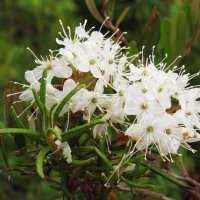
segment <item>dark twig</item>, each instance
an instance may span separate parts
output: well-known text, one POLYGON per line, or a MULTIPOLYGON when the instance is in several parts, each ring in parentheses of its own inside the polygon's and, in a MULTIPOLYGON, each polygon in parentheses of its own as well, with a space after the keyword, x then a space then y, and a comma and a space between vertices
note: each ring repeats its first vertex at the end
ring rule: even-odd
POLYGON ((198 38, 199 38, 200 34, 200 27, 199 27, 192 37, 186 49, 185 48, 184 56, 182 57, 188 56, 186 55, 190 54, 191 51, 193 46, 198 38))
POLYGON ((200 188, 200 183, 193 179, 189 177, 179 176, 174 173, 172 175, 176 178, 185 182, 191 185, 192 186, 194 186, 200 188))
POLYGON ((114 26, 112 21, 110 17, 107 14, 107 8, 108 0, 103 0, 103 9, 102 11, 104 19, 106 20, 104 26, 110 30, 114 33, 116 33, 116 35, 117 39, 118 39, 122 42, 124 46, 128 47, 129 46, 127 41, 125 37, 123 36, 123 32, 114 26))
POLYGON ((152 197, 153 199, 162 200, 172 200, 172 199, 165 196, 159 193, 151 191, 144 189, 136 189, 136 192, 140 194, 142 195, 140 196, 147 197, 152 197))
POLYGON ((157 20, 158 18, 158 11, 156 7, 154 7, 151 13, 150 17, 147 22, 141 35, 137 42, 137 47, 139 48, 142 43, 142 42, 148 33, 151 31, 154 24, 157 20))
MULTIPOLYGON (((159 193, 151 191, 145 189, 141 189, 139 188, 135 190, 135 191, 145 197, 153 197, 153 199, 164 200, 172 200, 172 199, 165 196, 159 193)), ((127 192, 132 190, 128 187, 123 186, 119 184, 118 186, 117 184, 117 188, 122 191, 127 192)))

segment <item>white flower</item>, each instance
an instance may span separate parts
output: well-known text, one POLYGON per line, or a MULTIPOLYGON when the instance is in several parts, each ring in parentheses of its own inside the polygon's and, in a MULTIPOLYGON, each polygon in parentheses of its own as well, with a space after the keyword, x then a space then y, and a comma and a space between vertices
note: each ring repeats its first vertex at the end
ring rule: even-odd
POLYGON ((94 138, 103 137, 105 137, 106 133, 107 135, 107 131, 109 124, 107 123, 103 123, 105 124, 99 124, 94 126, 93 133, 94 138))
POLYGON ((104 90, 103 86, 104 86, 102 81, 100 80, 98 80, 95 86, 94 91, 89 91, 85 89, 80 90, 78 93, 76 93, 72 99, 71 109, 73 113, 77 112, 78 111, 83 111, 84 114, 83 117, 84 120, 90 121, 91 117, 93 114, 96 108, 100 109, 101 111, 102 104, 103 106, 105 99, 108 97, 105 95, 103 95, 103 90, 104 90))
POLYGON ((148 94, 146 94, 143 92, 141 90, 137 85, 133 85, 129 87, 129 92, 125 98, 125 102, 124 111, 127 115, 135 115, 140 118, 140 117, 151 113, 157 115, 162 114, 164 111, 164 109, 162 105, 155 99, 148 98, 148 94))
MULTIPOLYGON (((61 102, 73 89, 77 86, 76 82, 72 79, 68 79, 64 82, 63 89, 62 91, 57 91, 56 94, 58 102, 61 102)), ((60 117, 61 116, 66 113, 69 112, 70 106, 72 102, 72 100, 69 101, 71 102, 69 102, 65 105, 60 113, 60 117)))
POLYGON ((58 147, 58 151, 59 150, 61 149, 65 158, 67 159, 67 163, 69 163, 69 165, 72 161, 71 149, 67 142, 60 143, 62 142, 58 140, 56 140, 55 143, 58 147))
POLYGON ((159 141, 161 139, 165 139, 166 136, 162 132, 160 124, 161 124, 161 121, 157 118, 151 115, 146 114, 137 124, 134 124, 132 125, 126 130, 125 135, 129 136, 131 140, 137 141, 136 142, 136 148, 140 150, 143 150, 148 148, 151 144, 155 144, 156 145, 159 141))
POLYGON ((25 73, 25 77, 26 81, 31 85, 26 87, 28 88, 20 94, 22 95, 19 96, 19 98, 20 100, 25 101, 29 101, 34 100, 34 96, 32 92, 33 87, 37 92, 40 90, 40 82, 38 81, 39 77, 35 76, 36 75, 32 72, 34 71, 26 71, 25 73))
POLYGON ((49 58, 51 59, 44 61, 46 60, 40 61, 41 60, 36 60, 36 63, 40 65, 34 69, 33 72, 36 76, 41 77, 44 70, 46 67, 48 70, 48 79, 50 79, 50 81, 53 77, 62 78, 69 78, 72 74, 72 70, 68 65, 68 63, 63 59, 65 58, 49 58))

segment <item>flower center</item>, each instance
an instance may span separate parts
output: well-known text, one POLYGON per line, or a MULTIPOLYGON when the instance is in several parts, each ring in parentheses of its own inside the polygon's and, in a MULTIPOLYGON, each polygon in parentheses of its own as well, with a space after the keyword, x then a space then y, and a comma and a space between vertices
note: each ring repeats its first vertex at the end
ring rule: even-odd
POLYGON ((142 104, 141 103, 141 108, 145 110, 146 108, 147 110, 148 104, 146 102, 142 104))
POLYGON ((77 57, 77 54, 74 52, 72 52, 73 57, 77 57))
POLYGON ((166 134, 170 135, 172 133, 171 129, 167 129, 165 130, 166 134))
POLYGON ((90 65, 95 65, 96 64, 96 60, 93 58, 89 60, 90 65))
POLYGON ((109 59, 108 62, 109 64, 113 64, 114 62, 114 60, 113 59, 109 59))
POLYGON ((150 75, 149 74, 147 70, 146 70, 144 70, 142 74, 144 76, 150 75))
POLYGON ((123 90, 119 90, 119 96, 124 96, 124 91, 123 90))
POLYGON ((160 86, 158 89, 158 91, 159 93, 163 91, 163 86, 160 86))
POLYGON ((147 129, 148 134, 149 133, 152 133, 154 130, 152 126, 149 126, 147 129))
POLYGON ((183 139, 188 139, 189 137, 189 133, 187 131, 183 133, 183 139))
POLYGON ((51 70, 53 68, 51 64, 49 64, 45 67, 49 70, 51 70))
POLYGON ((94 98, 90 101, 95 104, 97 103, 97 98, 94 98))
POLYGON ((145 88, 143 88, 142 91, 144 93, 148 92, 149 91, 145 88))
POLYGON ((192 112, 189 111, 187 112, 186 113, 187 116, 192 116, 192 112))

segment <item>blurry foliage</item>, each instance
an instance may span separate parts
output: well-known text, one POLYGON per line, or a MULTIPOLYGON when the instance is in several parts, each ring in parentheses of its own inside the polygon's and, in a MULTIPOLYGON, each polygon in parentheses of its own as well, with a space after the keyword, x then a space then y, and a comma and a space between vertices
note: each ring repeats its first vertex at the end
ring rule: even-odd
MULTIPOLYGON (((85 1, 81 0, 59 0, 55 1, 51 0, 15 0, 1 0, 0 7, 0 90, 1 94, 9 80, 23 81, 24 70, 31 69, 34 64, 34 58, 32 54, 25 49, 29 47, 38 55, 44 55, 47 49, 56 49, 56 44, 55 39, 61 29, 58 20, 61 19, 64 25, 73 27, 87 18, 89 25, 95 25, 98 29, 101 24, 96 21, 88 11, 85 1)), ((152 52, 152 45, 156 45, 156 52, 161 59, 165 53, 169 54, 166 60, 169 64, 179 55, 184 55, 177 63, 187 65, 186 71, 194 73, 200 70, 199 63, 200 40, 198 39, 200 32, 200 0, 171 0, 167 1, 153 0, 149 1, 133 0, 109 0, 107 12, 114 24, 123 31, 128 32, 125 36, 131 45, 134 53, 141 49, 144 44, 146 46, 145 51, 146 55, 152 52)), ((6 183, 6 177, 0 175, 0 182, 3 187, 0 187, 0 199, 24 199, 28 200, 37 199, 47 199, 52 196, 53 192, 43 181, 38 184, 38 178, 33 179, 22 177, 16 174, 12 186, 6 183)), ((176 199, 180 199, 181 190, 166 182, 158 176, 152 182, 160 183, 160 187, 155 189, 176 199)), ((183 158, 184 162, 190 171, 197 168, 189 155, 184 154, 183 158)), ((14 166, 19 162, 19 158, 13 155, 9 155, 10 165, 14 166)), ((102 0, 95 0, 96 6, 102 16, 102 0)), ((193 83, 200 84, 200 79, 198 77, 193 80, 193 83)), ((0 127, 3 127, 3 116, 0 114, 0 127)), ((15 147, 10 146, 10 141, 6 144, 12 151, 15 147)), ((179 171, 179 162, 173 167, 179 171)), ((3 108, 1 102, 0 111, 2 114, 3 108)), ((199 162, 197 154, 194 158, 199 162)), ((5 167, 1 161, 0 167, 5 167)), ((141 199, 139 196, 134 199, 141 199)), ((0 101, 3 100, 1 95, 0 101)), ((79 199, 84 199, 80 196, 79 199)), ((102 29, 106 32, 108 30, 102 29)))

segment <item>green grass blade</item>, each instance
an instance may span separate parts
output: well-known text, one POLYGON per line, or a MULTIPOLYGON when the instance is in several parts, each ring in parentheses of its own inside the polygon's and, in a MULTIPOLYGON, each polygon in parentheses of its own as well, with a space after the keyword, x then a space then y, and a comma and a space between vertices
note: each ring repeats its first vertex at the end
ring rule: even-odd
POLYGON ((50 151, 50 147, 46 147, 42 149, 37 156, 36 163, 36 169, 39 176, 43 179, 44 179, 43 164, 44 158, 46 154, 50 151))

